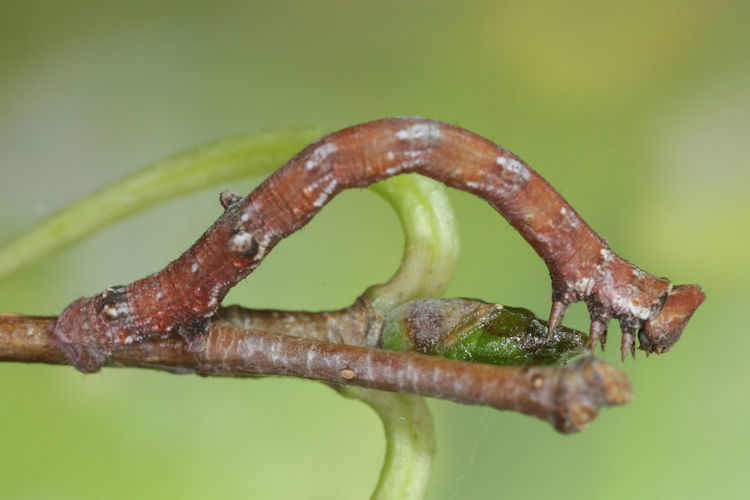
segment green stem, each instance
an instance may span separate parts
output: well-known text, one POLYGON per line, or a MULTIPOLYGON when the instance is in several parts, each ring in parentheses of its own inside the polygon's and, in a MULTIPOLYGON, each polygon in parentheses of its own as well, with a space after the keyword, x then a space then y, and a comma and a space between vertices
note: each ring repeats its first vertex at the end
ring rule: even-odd
POLYGON ((220 184, 239 178, 268 173, 277 168, 306 145, 324 132, 319 129, 262 133, 223 140, 185 151, 153 163, 134 173, 68 206, 0 249, 0 279, 49 255, 59 249, 91 234, 107 225, 168 200, 210 185, 220 184))
MULTIPOLYGON (((399 216, 405 235, 405 249, 399 269, 386 283, 371 287, 366 291, 377 311, 385 316, 393 308, 411 300, 441 296, 451 277, 460 251, 453 212, 442 185, 430 179, 416 175, 402 175, 376 184, 370 188, 387 200, 399 216)), ((344 395, 359 399, 373 408, 378 414, 383 424, 386 436, 386 452, 380 478, 371 498, 381 500, 409 498, 416 499, 424 497, 435 454, 435 439, 431 416, 423 398, 418 396, 380 391, 350 386, 346 386, 341 389, 344 395)))
POLYGON ((411 300, 441 296, 452 276, 459 253, 459 241, 453 212, 443 186, 434 180, 414 174, 410 174, 392 178, 374 185, 370 188, 387 200, 399 216, 405 235, 405 250, 399 269, 388 282, 369 288, 367 292, 378 311, 384 313, 396 306, 411 300))
MULTIPOLYGON (((323 132, 319 130, 259 134, 220 141, 181 153, 153 164, 72 204, 0 249, 0 279, 109 224, 160 203, 206 186, 272 171, 323 132)), ((388 282, 371 287, 368 292, 378 311, 384 314, 393 307, 410 300, 441 295, 452 274, 458 254, 458 240, 453 215, 442 185, 414 174, 390 179, 372 186, 373 191, 385 198, 397 212, 405 232, 405 252, 400 267, 388 282)), ((420 397, 345 386, 342 391, 346 396, 362 400, 377 412, 384 425, 387 442, 386 457, 373 499, 422 498, 430 474, 435 451, 432 421, 424 400, 420 397)))
POLYGON ((400 499, 418 499, 424 497, 431 472, 436 449, 432 419, 424 398, 415 395, 392 393, 352 386, 344 386, 341 391, 344 396, 358 399, 366 403, 377 412, 383 424, 387 443, 384 462, 378 483, 371 498, 375 500, 400 499))

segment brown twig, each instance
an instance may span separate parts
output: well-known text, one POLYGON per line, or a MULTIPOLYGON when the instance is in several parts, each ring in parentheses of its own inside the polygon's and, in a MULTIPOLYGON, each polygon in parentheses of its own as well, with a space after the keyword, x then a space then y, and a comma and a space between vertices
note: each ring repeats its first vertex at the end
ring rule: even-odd
POLYGON ((281 334, 299 338, 304 338, 326 342, 364 347, 375 347, 379 343, 384 314, 375 309, 367 294, 362 294, 352 306, 338 310, 315 312, 267 310, 250 309, 236 305, 219 308, 216 317, 239 329, 281 334))
MULTIPOLYGON (((177 373, 194 373, 205 376, 287 375, 317 380, 336 385, 354 385, 390 391, 406 392, 471 404, 488 405, 498 409, 516 411, 546 420, 561 432, 568 433, 580 431, 597 415, 600 408, 627 403, 632 397, 630 385, 624 373, 603 361, 588 357, 565 367, 511 367, 462 362, 418 354, 339 344, 260 331, 238 328, 222 317, 223 313, 210 323, 202 344, 190 346, 181 337, 172 335, 131 344, 116 351, 107 361, 107 366, 148 368, 177 373)), ((48 330, 56 319, 4 314, 0 317, 0 361, 60 364, 70 364, 65 353, 50 342, 48 330)), ((322 325, 332 322, 321 315, 317 324, 319 333, 327 329, 322 325)), ((264 312, 266 324, 283 329, 283 323, 268 320, 268 312, 264 312)), ((295 313, 278 313, 287 318, 294 317, 295 313)), ((310 323, 310 316, 301 316, 310 323)))

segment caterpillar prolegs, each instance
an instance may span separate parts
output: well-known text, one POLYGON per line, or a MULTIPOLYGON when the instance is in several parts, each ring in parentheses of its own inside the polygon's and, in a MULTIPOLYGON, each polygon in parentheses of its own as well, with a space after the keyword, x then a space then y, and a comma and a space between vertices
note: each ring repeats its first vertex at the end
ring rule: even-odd
POLYGON ((412 172, 419 173, 478 196, 487 201, 525 238, 548 266, 552 282, 552 306, 549 323, 550 332, 559 324, 569 304, 584 300, 591 315, 590 348, 605 340, 608 320, 619 319, 623 333, 621 350, 623 355, 635 348, 635 333, 639 330, 640 348, 648 352, 665 352, 678 340, 688 320, 705 297, 698 285, 673 285, 669 280, 651 275, 616 255, 553 187, 515 154, 463 128, 427 119, 416 117, 385 119, 353 126, 324 136, 301 151, 244 198, 232 193, 223 193, 220 200, 226 211, 186 252, 159 272, 125 286, 111 287, 99 295, 74 301, 51 328, 52 338, 81 372, 95 372, 113 351, 123 345, 176 332, 190 341, 200 334, 230 288, 252 272, 278 242, 306 224, 331 198, 344 189, 362 187, 395 175, 412 172))

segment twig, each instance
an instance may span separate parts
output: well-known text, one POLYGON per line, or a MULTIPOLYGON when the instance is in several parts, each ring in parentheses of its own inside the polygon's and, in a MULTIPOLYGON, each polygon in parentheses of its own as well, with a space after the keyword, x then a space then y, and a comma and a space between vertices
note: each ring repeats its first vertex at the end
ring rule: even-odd
MULTIPOLYGON (((107 362, 107 366, 150 368, 175 373, 195 373, 206 376, 286 375, 312 379, 335 384, 353 385, 389 391, 404 392, 445 399, 468 404, 488 405, 498 409, 516 411, 546 420, 562 433, 579 432, 597 415, 600 408, 627 403, 631 398, 631 387, 622 371, 590 356, 564 367, 507 367, 457 361, 418 354, 336 344, 269 333, 242 330, 220 319, 211 322, 203 344, 192 349, 180 337, 172 336, 131 344, 115 352, 107 362)), ((63 352, 50 343, 47 332, 55 319, 6 315, 0 316, 0 361, 41 362, 55 364, 70 364, 63 352)))

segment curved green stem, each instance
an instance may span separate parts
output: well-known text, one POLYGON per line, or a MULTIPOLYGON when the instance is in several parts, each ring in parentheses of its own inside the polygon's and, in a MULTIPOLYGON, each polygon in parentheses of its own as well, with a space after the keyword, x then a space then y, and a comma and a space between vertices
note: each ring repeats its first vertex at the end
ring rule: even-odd
MULTIPOLYGON (((258 134, 225 140, 187 151, 157 162, 67 207, 0 249, 0 279, 109 224, 160 203, 209 185, 272 171, 322 133, 319 129, 258 134)), ((442 186, 433 180, 414 175, 404 175, 373 185, 371 189, 386 199, 397 212, 405 232, 405 251, 400 267, 390 280, 367 290, 377 310, 383 314, 406 301, 441 295, 452 274, 458 254, 458 241, 453 214, 442 186)), ((364 401, 378 413, 384 425, 387 443, 386 456, 379 482, 372 498, 378 499, 423 497, 435 452, 432 422, 427 406, 421 397, 346 386, 342 390, 343 395, 364 401)))
POLYGON ((223 183, 238 178, 269 173, 277 168, 306 145, 324 133, 320 128, 295 131, 269 132, 222 140, 182 152, 154 163, 69 205, 0 249, 0 279, 40 259, 65 246, 83 238, 111 223, 168 200, 210 185, 223 183))
POLYGON ((399 216, 405 235, 405 248, 400 267, 390 280, 383 284, 373 286, 367 291, 375 307, 381 312, 385 312, 394 307, 414 299, 438 297, 442 295, 452 276, 459 253, 459 241, 453 212, 443 186, 434 180, 414 174, 395 177, 374 185, 370 188, 387 200, 399 216))
POLYGON ((358 399, 366 403, 377 412, 383 424, 386 437, 386 449, 384 462, 379 480, 371 498, 379 500, 394 499, 414 499, 423 498, 431 472, 436 449, 432 419, 424 398, 415 395, 392 393, 347 385, 340 390, 344 396, 358 399))
MULTIPOLYGON (((405 248, 399 270, 385 283, 371 287, 366 291, 377 311, 384 315, 397 306, 415 299, 441 296, 453 273, 459 250, 455 220, 443 186, 431 179, 412 174, 392 178, 374 185, 372 189, 388 201, 399 216, 405 235, 405 248)), ((386 452, 380 478, 371 498, 380 500, 410 498, 415 499, 424 498, 435 454, 435 440, 432 419, 424 399, 418 396, 380 391, 345 385, 341 391, 345 396, 359 399, 373 408, 378 414, 383 424, 386 436, 386 452)))

